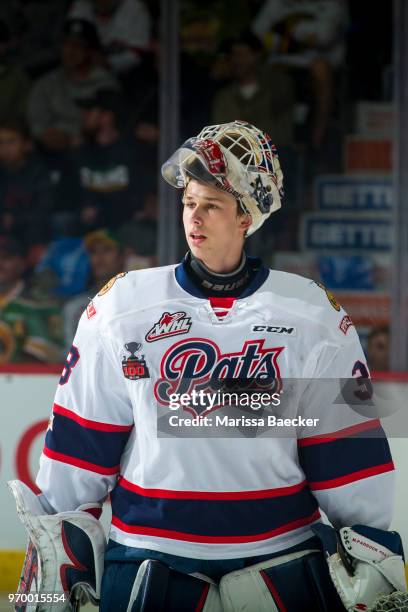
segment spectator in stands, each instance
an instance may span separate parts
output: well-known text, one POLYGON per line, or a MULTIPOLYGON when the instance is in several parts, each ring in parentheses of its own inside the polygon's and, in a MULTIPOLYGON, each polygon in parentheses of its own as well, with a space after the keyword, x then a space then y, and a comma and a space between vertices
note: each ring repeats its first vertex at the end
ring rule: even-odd
POLYGON ((277 67, 266 65, 262 62, 263 46, 258 37, 250 32, 245 32, 241 36, 230 41, 226 47, 230 66, 231 83, 219 90, 215 96, 213 107, 213 123, 222 123, 232 121, 238 117, 258 126, 273 135, 274 143, 281 147, 293 144, 294 136, 294 120, 295 106, 294 89, 292 79, 287 70, 277 67))
MULTIPOLYGON (((141 269, 151 267, 158 265, 156 256, 157 248, 158 218, 158 201, 156 192, 152 190, 147 193, 144 202, 143 210, 137 212, 133 219, 119 228, 117 233, 124 246, 126 254, 127 269, 141 269)), ((180 257, 184 256, 185 249, 180 253, 180 257)), ((182 241, 179 246, 184 249, 182 241)))
POLYGON ((49 244, 35 268, 32 281, 34 293, 40 298, 50 296, 61 303, 84 290, 87 284, 89 275, 89 263, 87 254, 83 246, 83 241, 81 237, 75 234, 71 226, 67 232, 56 236, 49 244))
POLYGON ((10 119, 0 122, 0 232, 16 236, 23 241, 26 246, 34 248, 34 245, 44 245, 49 238, 49 217, 53 204, 52 187, 47 169, 42 161, 33 151, 32 142, 26 126, 22 121, 10 119))
POLYGON ((380 326, 373 329, 368 336, 366 352, 367 356, 367 362, 371 370, 374 371, 384 372, 388 371, 390 366, 389 359, 390 340, 389 335, 389 326, 380 326))
POLYGON ((145 55, 143 63, 134 70, 134 77, 130 85, 127 90, 127 94, 131 105, 132 121, 135 127, 135 133, 136 137, 147 145, 152 147, 152 154, 156 159, 155 163, 157 166, 157 150, 153 149, 157 144, 160 136, 159 125, 159 76, 160 54, 160 41, 156 38, 152 38, 150 52, 145 55))
POLYGON ((61 345, 62 347, 61 321, 56 307, 50 303, 39 303, 32 299, 24 277, 27 264, 25 252, 21 243, 13 238, 1 234, 0 239, 0 363, 40 361, 46 363, 57 363, 62 361, 61 345))
POLYGON ((270 41, 272 48, 271 61, 305 71, 310 81, 314 106, 311 127, 311 144, 316 149, 320 148, 326 135, 332 106, 334 88, 333 75, 334 70, 340 67, 345 53, 345 31, 347 19, 345 4, 342 0, 266 0, 252 23, 253 31, 266 42, 270 41))
POLYGON ((35 79, 56 66, 58 61, 60 42, 60 33, 66 17, 67 5, 70 0, 49 1, 45 0, 1 0, 0 7, 0 14, 7 22, 11 31, 13 47, 13 55, 20 66, 24 67, 31 78, 35 79))
POLYGON ((95 95, 100 89, 113 88, 119 88, 117 80, 107 69, 97 65, 95 52, 99 47, 99 40, 95 27, 90 23, 81 19, 70 19, 64 24, 61 51, 61 65, 39 79, 34 86, 29 99, 28 116, 31 132, 47 150, 60 151, 78 142, 81 126, 81 115, 77 103, 79 99, 95 95))
POLYGON ((142 54, 148 49, 151 29, 151 22, 149 14, 143 2, 139 0, 75 0, 72 5, 69 13, 70 17, 85 19, 95 24, 104 50, 107 56, 110 65, 116 74, 121 75, 131 70, 140 63, 142 54))
POLYGON ((80 223, 83 231, 89 231, 104 226, 114 229, 131 219, 143 206, 146 178, 152 171, 146 165, 137 139, 127 131, 127 112, 122 98, 115 90, 100 91, 94 98, 81 101, 82 109, 82 126, 83 144, 71 152, 72 174, 65 177, 68 182, 77 185, 80 210, 80 223))
POLYGON ((91 272, 90 283, 86 291, 73 298, 66 303, 63 310, 64 328, 64 333, 67 351, 71 345, 80 316, 89 303, 93 296, 114 276, 124 271, 125 265, 124 249, 118 237, 112 231, 105 229, 100 229, 86 235, 84 239, 84 244, 89 256, 91 272))
POLYGON ((27 100, 30 87, 30 81, 23 69, 12 61, 9 56, 10 44, 10 31, 7 25, 4 21, 0 21, 0 117, 0 121, 12 118, 25 118, 27 100))

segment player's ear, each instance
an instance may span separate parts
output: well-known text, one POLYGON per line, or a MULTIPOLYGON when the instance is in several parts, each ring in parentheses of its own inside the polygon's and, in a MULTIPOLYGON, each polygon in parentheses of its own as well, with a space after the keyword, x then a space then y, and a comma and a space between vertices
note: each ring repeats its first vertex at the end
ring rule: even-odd
POLYGON ((239 226, 246 231, 248 230, 252 223, 252 218, 250 214, 244 214, 239 216, 239 226))

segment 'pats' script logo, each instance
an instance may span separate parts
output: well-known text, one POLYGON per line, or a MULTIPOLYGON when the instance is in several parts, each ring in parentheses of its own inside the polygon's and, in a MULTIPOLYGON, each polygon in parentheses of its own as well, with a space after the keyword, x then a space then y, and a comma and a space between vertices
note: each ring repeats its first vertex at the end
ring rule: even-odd
MULTIPOLYGON (((168 349, 161 360, 160 369, 160 378, 155 384, 154 393, 157 400, 161 405, 170 405, 170 395, 175 394, 189 393, 193 390, 217 390, 221 388, 223 379, 239 379, 241 388, 248 387, 279 392, 281 388, 281 379, 278 361, 278 357, 285 347, 278 347, 264 348, 265 339, 246 341, 240 351, 223 354, 216 343, 208 339, 194 338, 179 341, 168 349)), ((206 410, 204 405, 202 412, 206 410)))

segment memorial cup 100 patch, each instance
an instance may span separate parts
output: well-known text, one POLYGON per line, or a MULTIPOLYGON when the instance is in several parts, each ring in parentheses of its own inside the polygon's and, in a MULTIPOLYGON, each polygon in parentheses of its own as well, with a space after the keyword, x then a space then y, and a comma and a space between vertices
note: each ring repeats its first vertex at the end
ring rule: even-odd
POLYGON ((137 342, 129 342, 124 345, 124 347, 129 354, 128 356, 123 356, 122 363, 122 368, 124 376, 130 380, 137 380, 146 378, 150 378, 150 373, 143 354, 139 353, 143 343, 137 342))

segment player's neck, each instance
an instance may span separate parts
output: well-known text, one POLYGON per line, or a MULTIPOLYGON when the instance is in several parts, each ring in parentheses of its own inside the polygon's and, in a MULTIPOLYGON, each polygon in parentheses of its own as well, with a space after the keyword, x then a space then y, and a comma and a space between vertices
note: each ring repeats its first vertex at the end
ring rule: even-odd
POLYGON ((241 264, 242 261, 245 257, 242 250, 224 253, 216 252, 206 256, 205 258, 198 258, 191 253, 193 258, 200 262, 210 273, 220 275, 230 275, 235 273, 241 264))
POLYGON ((188 253, 185 260, 186 271, 196 286, 206 295, 227 297, 230 296, 239 296, 244 289, 251 281, 255 273, 250 266, 244 252, 242 252, 240 261, 235 269, 228 273, 217 273, 208 268, 201 260, 195 257, 192 253, 188 253))
POLYGON ((204 261, 191 254, 191 261, 193 266, 197 266, 207 274, 212 276, 229 277, 239 273, 244 267, 246 260, 246 256, 244 252, 242 252, 238 259, 234 259, 234 262, 219 262, 213 263, 204 261))

